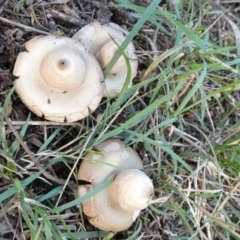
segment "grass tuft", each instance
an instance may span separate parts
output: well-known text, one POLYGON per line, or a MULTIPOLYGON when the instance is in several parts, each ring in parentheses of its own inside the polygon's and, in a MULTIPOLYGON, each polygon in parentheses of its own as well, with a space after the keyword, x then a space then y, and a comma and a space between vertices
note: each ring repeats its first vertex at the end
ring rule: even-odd
MULTIPOLYGON (((154 0, 144 6, 144 1, 116 0, 107 6, 109 11, 123 11, 134 23, 122 21, 131 30, 125 41, 119 47, 119 51, 104 72, 105 77, 119 57, 123 55, 129 68, 129 60, 123 50, 132 39, 137 47, 136 52, 139 56, 139 73, 132 87, 127 88, 131 72, 130 68, 122 92, 115 98, 103 100, 98 110, 82 122, 61 124, 43 121, 34 121, 35 116, 28 113, 25 121, 18 121, 15 100, 14 88, 8 89, 0 114, 0 176, 3 183, 0 187, 0 200, 1 204, 0 220, 13 218, 8 214, 13 213, 19 221, 15 223, 16 229, 9 229, 8 233, 16 239, 30 239, 43 240, 58 239, 184 239, 240 239, 239 225, 240 221, 240 136, 240 123, 239 36, 238 21, 223 3, 216 6, 212 1, 177 0, 167 1, 154 0), (94 229, 82 214, 80 204, 109 186, 113 179, 108 180, 84 196, 76 198, 77 186, 77 169, 86 152, 92 151, 93 147, 105 139, 118 137, 137 151, 143 160, 144 170, 152 179, 155 189, 155 195, 152 203, 142 214, 129 230, 122 233, 108 233, 94 229)), ((19 11, 24 8, 26 13, 34 11, 34 20, 39 22, 38 27, 44 24, 35 8, 27 9, 25 1, 18 4, 19 11)), ((68 12, 67 5, 71 2, 60 5, 68 12)), ((82 12, 83 16, 89 16, 82 12)))

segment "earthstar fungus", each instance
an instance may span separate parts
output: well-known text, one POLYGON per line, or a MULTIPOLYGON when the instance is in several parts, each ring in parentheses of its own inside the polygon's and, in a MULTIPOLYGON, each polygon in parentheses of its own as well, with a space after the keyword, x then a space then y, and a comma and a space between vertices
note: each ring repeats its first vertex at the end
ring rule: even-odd
POLYGON ((78 179, 80 183, 78 190, 78 195, 82 196, 90 191, 108 179, 112 177, 116 176, 113 182, 105 189, 82 203, 82 207, 83 211, 88 218, 89 222, 97 228, 107 231, 116 232, 123 231, 130 227, 139 215, 141 210, 147 207, 152 199, 153 191, 153 185, 149 177, 139 169, 143 168, 142 162, 137 153, 129 147, 125 147, 121 141, 116 139, 109 139, 95 146, 95 150, 100 152, 90 152, 85 155, 78 172, 78 179))
POLYGON ((15 82, 16 91, 24 104, 37 115, 46 119, 59 122, 72 122, 83 118, 87 116, 98 107, 98 105, 101 100, 103 92, 103 74, 98 62, 92 54, 88 52, 82 44, 70 38, 50 35, 46 36, 36 37, 25 43, 26 52, 21 52, 18 56, 15 64, 13 73, 17 78, 15 82))
MULTIPOLYGON (((117 44, 121 45, 125 39, 125 35, 126 31, 116 24, 110 23, 111 24, 101 25, 99 22, 95 21, 80 29, 80 30, 72 37, 80 42, 96 57, 102 68, 104 70, 110 62, 114 56, 118 48, 117 44)), ((127 75, 127 65, 125 60, 123 56, 120 56, 118 60, 109 73, 105 80, 105 86, 104 97, 110 97, 114 96, 119 93, 122 89, 127 75)), ((131 75, 129 87, 132 85, 132 79, 136 76, 137 72, 138 63, 138 59, 135 53, 135 48, 132 42, 130 42, 124 51, 126 54, 129 60, 131 68, 131 75)))

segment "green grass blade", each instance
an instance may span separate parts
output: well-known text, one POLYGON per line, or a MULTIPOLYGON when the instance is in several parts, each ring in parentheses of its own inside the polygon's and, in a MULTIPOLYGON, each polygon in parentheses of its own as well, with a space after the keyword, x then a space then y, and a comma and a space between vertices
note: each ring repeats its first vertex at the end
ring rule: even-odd
MULTIPOLYGON (((23 139, 26 133, 28 126, 31 114, 30 113, 24 124, 22 127, 22 128, 19 135, 20 138, 23 139)), ((12 144, 10 148, 10 150, 13 156, 18 150, 20 145, 20 142, 17 140, 15 140, 12 144)))
MULTIPOLYGON (((162 0, 153 0, 151 4, 148 6, 143 14, 136 24, 134 24, 134 26, 131 31, 128 35, 124 41, 121 45, 121 49, 123 49, 124 50, 133 39, 135 35, 139 32, 140 29, 147 20, 151 15, 154 11, 161 1, 162 0)), ((112 68, 117 61, 118 59, 121 55, 122 54, 118 51, 113 58, 107 67, 104 71, 104 76, 106 77, 109 73, 112 68)))
POLYGON ((198 77, 196 82, 194 86, 192 88, 184 98, 177 110, 176 110, 174 115, 177 116, 181 114, 181 112, 185 107, 189 101, 193 96, 202 84, 205 78, 206 78, 207 70, 207 65, 205 61, 204 62, 203 69, 200 76, 198 77))
MULTIPOLYGON (((15 185, 14 187, 12 187, 6 191, 0 194, 0 202, 4 201, 5 200, 18 192, 18 190, 15 185)), ((40 171, 32 175, 26 179, 22 181, 21 180, 21 185, 23 188, 30 184, 31 183, 42 174, 43 171, 40 171)))
POLYGON ((50 191, 48 193, 41 196, 36 197, 36 201, 41 202, 54 197, 60 194, 63 188, 63 186, 59 186, 50 191))
POLYGON ((76 199, 66 204, 64 204, 54 209, 55 212, 61 212, 65 210, 74 206, 77 206, 84 201, 85 201, 90 198, 94 196, 106 188, 112 183, 113 179, 114 178, 111 178, 106 181, 100 184, 95 188, 86 194, 81 197, 79 197, 76 199))
POLYGON ((37 152, 38 153, 42 152, 43 150, 47 148, 47 147, 52 141, 59 133, 62 129, 61 127, 60 127, 56 129, 49 137, 45 143, 44 141, 44 143, 39 149, 37 152))

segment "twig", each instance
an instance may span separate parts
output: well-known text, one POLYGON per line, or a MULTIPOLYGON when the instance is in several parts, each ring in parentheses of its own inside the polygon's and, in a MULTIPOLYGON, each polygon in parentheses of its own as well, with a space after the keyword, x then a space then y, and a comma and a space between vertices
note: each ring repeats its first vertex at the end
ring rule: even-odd
POLYGON ((73 16, 68 15, 64 13, 58 11, 54 9, 49 10, 51 11, 46 11, 49 12, 52 16, 52 17, 56 19, 61 20, 68 23, 78 27, 82 26, 81 25, 81 21, 80 19, 73 16))
POLYGON ((157 53, 159 53, 156 42, 148 37, 146 35, 145 37, 148 41, 150 45, 152 50, 154 53, 153 60, 156 60, 158 58, 159 54, 157 53))
POLYGON ((224 206, 228 201, 233 193, 237 190, 240 185, 240 180, 238 180, 238 182, 236 184, 228 194, 225 199, 224 199, 220 205, 217 209, 217 212, 220 212, 224 206))
POLYGON ((13 25, 14 25, 18 27, 23 28, 27 31, 31 31, 46 35, 50 34, 51 33, 47 32, 33 28, 33 27, 26 26, 26 25, 15 22, 7 19, 3 17, 0 17, 0 21, 13 25))
POLYGON ((52 181, 58 183, 56 184, 65 185, 66 183, 66 181, 55 178, 50 174, 43 169, 43 168, 35 158, 33 154, 29 149, 28 147, 20 137, 7 117, 4 117, 9 127, 12 131, 14 135, 17 139, 25 151, 29 156, 30 160, 35 164, 39 171, 40 170, 44 170, 43 173, 44 176, 48 179, 52 181))
POLYGON ((18 239, 16 240, 21 240, 16 233, 16 230, 13 229, 13 227, 8 218, 6 212, 2 203, 3 202, 0 202, 1 210, 2 211, 7 224, 14 236, 14 238, 18 239))
POLYGON ((112 119, 107 126, 103 131, 104 132, 100 133, 97 139, 98 142, 103 136, 110 126, 112 126, 112 124, 117 118, 120 114, 126 107, 132 99, 134 99, 139 93, 137 90, 128 100, 119 110, 112 119))
MULTIPOLYGON (((59 122, 43 121, 30 121, 29 120, 28 125, 39 126, 77 126, 82 127, 82 124, 80 123, 75 122, 73 123, 65 123, 59 122)), ((26 121, 11 121, 12 126, 13 125, 20 126, 26 124, 26 121)), ((8 125, 8 123, 7 122, 3 122, 3 125, 8 125)))
POLYGON ((61 192, 55 205, 55 207, 57 207, 59 203, 63 193, 67 185, 70 180, 70 179, 74 172, 77 167, 78 164, 86 148, 86 147, 91 139, 93 135, 94 134, 97 127, 97 126, 93 128, 92 129, 92 130, 90 134, 84 144, 81 151, 80 152, 74 164, 74 165, 71 170, 70 175, 69 173, 67 180, 66 178, 65 183, 61 192))
POLYGON ((217 160, 211 156, 211 155, 206 152, 208 151, 206 151, 191 140, 185 136, 184 136, 183 132, 182 132, 174 126, 171 126, 171 131, 172 131, 180 137, 189 143, 196 148, 202 153, 208 157, 218 168, 219 166, 217 160))
POLYGON ((196 81, 196 75, 193 74, 191 75, 184 80, 186 83, 186 85, 184 89, 179 93, 177 97, 178 97, 179 100, 187 91, 193 82, 195 79, 196 81))
POLYGON ((190 202, 199 209, 208 217, 213 220, 214 220, 222 225, 226 226, 227 227, 236 231, 239 230, 239 226, 235 225, 232 225, 221 219, 210 213, 203 207, 197 204, 193 201, 189 199, 190 202))

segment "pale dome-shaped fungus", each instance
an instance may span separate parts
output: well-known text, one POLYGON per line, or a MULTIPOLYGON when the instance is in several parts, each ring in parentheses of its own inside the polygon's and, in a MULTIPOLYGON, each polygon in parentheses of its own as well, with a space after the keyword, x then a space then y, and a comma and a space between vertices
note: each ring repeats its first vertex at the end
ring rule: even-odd
POLYGON ((25 43, 26 52, 21 52, 18 56, 14 68, 13 75, 17 77, 15 84, 16 90, 23 103, 32 111, 37 115, 46 119, 59 122, 74 122, 87 116, 97 108, 103 95, 104 86, 102 82, 103 78, 102 70, 94 56, 79 42, 71 38, 49 35, 47 36, 36 37, 25 43))
MULTIPOLYGON (((81 29, 72 37, 82 43, 85 47, 95 55, 99 62, 103 70, 105 69, 111 60, 114 56, 118 48, 117 44, 121 45, 126 38, 125 33, 126 31, 116 24, 110 23, 112 24, 101 25, 99 22, 94 21, 81 29)), ((105 86, 104 97, 110 97, 114 96, 119 93, 122 89, 126 79, 127 73, 127 65, 125 60, 123 56, 120 56, 118 60, 109 73, 105 80, 105 86)), ((132 79, 137 75, 138 60, 137 55, 133 52, 135 52, 135 48, 132 42, 130 42, 124 51, 126 54, 130 63, 131 69, 131 74, 129 88, 132 84, 132 79)))
POLYGON ((142 162, 137 153, 129 147, 125 147, 121 141, 116 139, 109 139, 95 146, 95 150, 100 152, 90 152, 85 155, 78 172, 78 179, 80 183, 78 190, 78 195, 82 196, 90 191, 108 179, 112 177, 116 176, 113 182, 105 189, 82 203, 82 208, 90 223, 101 230, 116 232, 122 231, 128 229, 133 223, 139 215, 141 210, 147 207, 152 199, 153 191, 154 191, 152 182, 148 176, 140 170, 143 168, 142 162))

